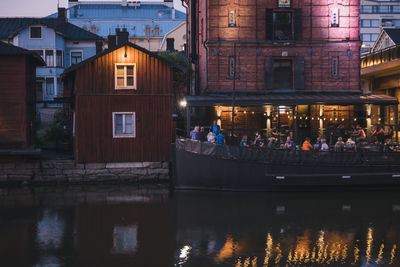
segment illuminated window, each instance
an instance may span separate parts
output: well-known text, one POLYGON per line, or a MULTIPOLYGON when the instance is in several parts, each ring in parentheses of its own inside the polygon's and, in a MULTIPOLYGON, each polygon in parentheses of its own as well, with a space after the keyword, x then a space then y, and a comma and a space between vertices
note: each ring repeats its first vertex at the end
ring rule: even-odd
POLYGON ((332 77, 337 78, 338 76, 338 57, 332 57, 332 66, 331 73, 332 77))
POLYGON ((113 138, 135 138, 136 136, 136 123, 135 112, 113 112, 113 138))
POLYGON ((136 63, 132 63, 128 64, 124 63, 122 64, 115 64, 115 89, 136 89, 136 63))
POLYGON ((235 11, 230 11, 229 14, 229 22, 228 26, 231 27, 236 27, 236 20, 235 11))
POLYGON ((34 27, 30 27, 30 38, 33 39, 41 39, 42 37, 42 28, 39 26, 32 26, 34 27))
POLYGON ((293 89, 293 63, 291 59, 274 59, 273 62, 273 88, 276 89, 293 89))
POLYGON ((338 8, 333 8, 331 14, 331 27, 339 27, 339 12, 338 8))

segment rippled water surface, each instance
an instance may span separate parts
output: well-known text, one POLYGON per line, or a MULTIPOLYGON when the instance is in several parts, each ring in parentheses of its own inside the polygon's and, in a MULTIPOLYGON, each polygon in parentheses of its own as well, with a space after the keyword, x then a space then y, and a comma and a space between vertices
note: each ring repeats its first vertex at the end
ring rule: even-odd
POLYGON ((0 189, 0 266, 236 266, 400 266, 400 192, 351 192, 265 193, 169 192, 167 186, 147 186, 141 187, 119 186, 93 186, 85 187, 18 189, 0 189))

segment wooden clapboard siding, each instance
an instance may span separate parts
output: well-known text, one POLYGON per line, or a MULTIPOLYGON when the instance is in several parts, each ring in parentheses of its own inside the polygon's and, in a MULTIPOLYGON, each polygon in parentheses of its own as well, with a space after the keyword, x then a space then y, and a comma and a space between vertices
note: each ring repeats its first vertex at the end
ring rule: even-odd
POLYGON ((173 124, 172 117, 175 107, 174 103, 175 99, 173 75, 173 68, 165 62, 151 55, 130 46, 126 46, 99 57, 75 70, 73 74, 69 73, 64 81, 64 85, 68 94, 75 95, 74 105, 75 119, 74 156, 78 162, 115 162, 170 161, 170 145, 173 139, 173 124), (136 112, 136 138, 113 138, 112 112, 136 112), (136 74, 137 90, 115 90, 115 63, 136 63, 136 74), (127 57, 125 58, 125 48, 127 57))
POLYGON ((35 95, 34 91, 35 81, 35 63, 25 55, 11 55, 7 56, 0 56, 0 147, 6 148, 10 147, 17 148, 24 148, 28 146, 32 143, 33 135, 33 124, 35 112, 34 105, 35 95))
POLYGON ((171 118, 173 96, 167 96, 143 95, 138 96, 126 95, 120 95, 116 96, 82 96, 77 98, 76 109, 77 107, 76 120, 76 128, 75 157, 78 162, 100 162, 153 161, 168 161, 170 158, 170 146, 172 139, 172 122, 171 118), (136 138, 113 138, 112 117, 113 112, 136 112, 136 138))
POLYGON ((126 45, 126 50, 127 58, 124 57, 125 51, 125 47, 121 48, 103 56, 83 66, 76 71, 76 84, 78 89, 75 95, 107 95, 130 94, 134 95, 147 94, 172 94, 172 68, 167 63, 146 54, 139 50, 126 45), (137 90, 115 90, 114 80, 115 66, 116 63, 136 63, 137 73, 136 71, 137 90))

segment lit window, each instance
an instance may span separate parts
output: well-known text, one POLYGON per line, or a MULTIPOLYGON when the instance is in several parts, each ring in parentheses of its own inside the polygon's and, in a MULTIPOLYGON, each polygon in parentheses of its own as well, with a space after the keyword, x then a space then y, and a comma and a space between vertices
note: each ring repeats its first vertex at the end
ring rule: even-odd
POLYGON ((130 64, 115 64, 115 89, 136 89, 136 66, 135 62, 130 64))
POLYGON ((33 39, 41 39, 42 37, 42 28, 40 26, 36 26, 34 27, 30 27, 30 38, 33 39))
POLYGON ((229 14, 229 22, 228 26, 231 27, 236 27, 236 22, 235 11, 230 11, 229 14))
POLYGON ((54 51, 52 50, 46 50, 45 53, 45 61, 47 66, 54 66, 54 51))
POLYGON ((113 138, 135 138, 136 136, 136 131, 135 112, 113 112, 113 138))
POLYGON ((338 57, 332 57, 332 68, 331 73, 332 77, 337 78, 338 76, 338 57))
POLYGON ((82 60, 82 52, 80 51, 72 51, 71 54, 71 65, 80 63, 82 60))

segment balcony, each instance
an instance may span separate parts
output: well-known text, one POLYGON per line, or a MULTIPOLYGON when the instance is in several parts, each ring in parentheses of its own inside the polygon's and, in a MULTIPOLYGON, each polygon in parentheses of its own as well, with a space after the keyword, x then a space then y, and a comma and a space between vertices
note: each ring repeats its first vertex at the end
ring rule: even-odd
POLYGON ((376 76, 385 76, 389 75, 393 72, 394 73, 398 72, 400 68, 400 45, 396 45, 379 51, 372 52, 368 54, 361 57, 361 76, 367 76, 371 75, 376 76))

